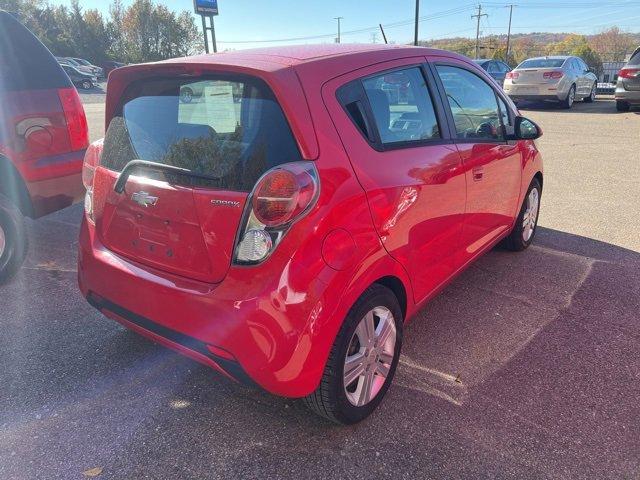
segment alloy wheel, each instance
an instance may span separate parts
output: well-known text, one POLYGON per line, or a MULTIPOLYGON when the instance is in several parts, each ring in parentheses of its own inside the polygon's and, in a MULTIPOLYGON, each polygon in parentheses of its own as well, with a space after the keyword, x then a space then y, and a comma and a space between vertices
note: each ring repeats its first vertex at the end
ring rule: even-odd
POLYGON ((527 198, 527 202, 522 224, 523 228, 522 233, 524 242, 529 242, 531 239, 535 231, 538 216, 539 206, 539 202, 540 196, 537 188, 533 188, 530 192, 527 198))
POLYGON ((576 95, 574 86, 573 88, 572 86, 568 95, 568 104, 570 108, 573 104, 575 100, 575 95, 576 95))
POLYGON ((347 399, 352 405, 360 407, 365 405, 375 398, 384 385, 391 369, 395 353, 396 339, 396 329, 394 316, 388 308, 381 306, 372 309, 361 319, 351 339, 344 363, 344 374, 343 383, 347 399))

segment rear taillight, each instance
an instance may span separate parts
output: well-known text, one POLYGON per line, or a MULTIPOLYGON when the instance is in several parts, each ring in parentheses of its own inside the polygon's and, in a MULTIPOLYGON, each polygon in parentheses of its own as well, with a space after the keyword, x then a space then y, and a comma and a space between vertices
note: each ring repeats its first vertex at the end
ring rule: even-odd
POLYGON ((83 182, 85 189, 93 188, 93 180, 96 167, 99 165, 103 149, 103 143, 104 139, 100 139, 90 145, 87 149, 85 154, 82 175, 83 182))
POLYGON ((75 88, 58 89, 58 96, 60 100, 66 120, 71 150, 73 151, 80 150, 87 148, 89 142, 88 137, 88 128, 86 116, 78 93, 75 88))
POLYGON ((619 72, 618 76, 622 78, 629 79, 633 79, 640 78, 640 69, 630 68, 624 68, 619 72))
POLYGON ((509 72, 506 74, 506 78, 509 79, 515 79, 519 78, 520 74, 517 72, 509 72))
POLYGON ((563 77, 564 76, 563 72, 559 71, 554 71, 550 72, 547 72, 543 73, 543 78, 546 79, 559 79, 563 77))
POLYGON ((86 190, 84 206, 87 217, 92 223, 94 221, 93 214, 93 185, 95 170, 100 163, 100 161, 103 149, 103 138, 90 145, 87 149, 85 154, 82 175, 83 184, 86 190))
POLYGON ((279 166, 265 173, 257 183, 254 188, 245 214, 240 236, 234 254, 234 263, 247 264, 259 263, 268 257, 294 222, 298 220, 308 212, 316 200, 319 190, 318 176, 313 162, 297 162, 279 166))

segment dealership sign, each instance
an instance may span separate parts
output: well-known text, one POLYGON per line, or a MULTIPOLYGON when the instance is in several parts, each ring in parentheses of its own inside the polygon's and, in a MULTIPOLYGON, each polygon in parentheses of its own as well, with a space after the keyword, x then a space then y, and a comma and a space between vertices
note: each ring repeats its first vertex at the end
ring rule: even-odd
POLYGON ((218 15, 218 9, 217 0, 194 0, 195 13, 201 15, 218 15))

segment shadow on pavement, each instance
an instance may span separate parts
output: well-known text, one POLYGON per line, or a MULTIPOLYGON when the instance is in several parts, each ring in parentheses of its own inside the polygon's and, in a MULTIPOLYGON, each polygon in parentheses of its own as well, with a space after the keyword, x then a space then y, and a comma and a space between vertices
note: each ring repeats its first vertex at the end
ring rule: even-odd
POLYGON ((616 105, 612 96, 598 97, 594 103, 588 103, 581 101, 576 101, 571 109, 564 109, 559 103, 553 102, 542 102, 524 101, 518 102, 517 106, 520 111, 551 111, 561 113, 571 113, 614 114, 621 114, 616 109, 616 105))
MULTIPOLYGON (((640 322, 640 253, 601 242, 541 227, 533 247, 520 255, 496 250, 483 257, 418 314, 406 328, 402 360, 394 384, 379 410, 369 420, 350 428, 336 427, 310 415, 300 403, 233 384, 210 370, 140 338, 94 312, 77 293, 72 267, 54 282, 33 265, 46 263, 46 255, 33 254, 16 281, 0 290, 3 299, 10 298, 0 349, 2 393, 0 397, 0 459, 4 478, 37 478, 39 472, 70 479, 90 467, 103 466, 105 478, 231 478, 312 478, 325 473, 336 478, 541 478, 616 478, 637 476, 640 471, 640 381, 640 322), (42 292, 22 301, 26 292, 42 292)), ((73 248, 74 229, 59 224, 61 241, 52 250, 73 248)), ((52 240, 45 225, 33 224, 36 250, 52 240)))

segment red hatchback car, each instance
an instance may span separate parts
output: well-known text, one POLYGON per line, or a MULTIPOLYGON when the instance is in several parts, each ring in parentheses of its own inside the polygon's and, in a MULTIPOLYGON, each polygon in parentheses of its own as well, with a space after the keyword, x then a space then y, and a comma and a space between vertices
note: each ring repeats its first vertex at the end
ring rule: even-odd
POLYGON ((542 134, 536 125, 523 117, 489 77, 468 59, 449 52, 401 46, 332 45, 270 49, 217 54, 122 68, 111 73, 107 97, 107 129, 105 141, 91 146, 85 159, 86 213, 80 234, 79 285, 88 301, 107 316, 234 379, 255 384, 276 395, 304 398, 311 409, 334 421, 347 424, 362 420, 380 403, 393 378, 401 350, 403 324, 470 263, 499 242, 516 251, 526 249, 534 237, 542 188, 542 162, 533 140, 542 134), (180 90, 186 87, 202 90, 203 95, 189 103, 180 102, 180 90))

